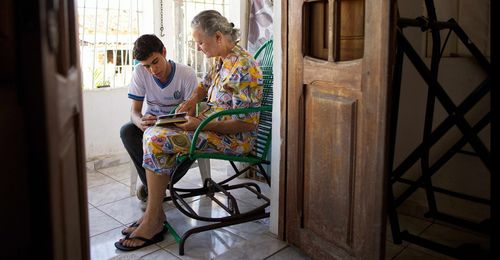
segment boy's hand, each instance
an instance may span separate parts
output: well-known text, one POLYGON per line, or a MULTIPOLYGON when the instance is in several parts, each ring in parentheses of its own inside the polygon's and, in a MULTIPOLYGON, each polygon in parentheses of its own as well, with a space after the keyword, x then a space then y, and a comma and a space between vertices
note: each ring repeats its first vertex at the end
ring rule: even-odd
POLYGON ((157 118, 156 117, 156 116, 150 114, 146 114, 141 118, 140 125, 140 129, 143 131, 149 127, 155 124, 157 118))

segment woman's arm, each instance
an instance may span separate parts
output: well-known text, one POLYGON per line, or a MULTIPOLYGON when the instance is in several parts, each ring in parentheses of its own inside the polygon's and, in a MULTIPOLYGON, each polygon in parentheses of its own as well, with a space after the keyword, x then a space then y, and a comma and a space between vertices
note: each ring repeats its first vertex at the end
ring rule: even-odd
MULTIPOLYGON (((212 131, 224 134, 234 134, 244 132, 248 132, 252 131, 256 129, 256 125, 238 120, 232 119, 221 121, 214 120, 208 123, 202 130, 205 131, 212 131)), ((193 131, 200 125, 201 121, 200 119, 192 116, 188 116, 185 118, 189 121, 181 124, 177 124, 175 125, 184 130, 193 131)))
POLYGON ((180 104, 176 110, 176 112, 187 112, 189 116, 194 116, 195 114, 196 108, 196 104, 201 101, 206 97, 207 93, 207 91, 202 86, 198 85, 194 90, 192 93, 191 97, 187 100, 180 104))
POLYGON ((237 133, 254 131, 256 129, 256 125, 250 123, 244 122, 240 120, 230 119, 231 120, 220 121, 214 120, 208 123, 203 129, 204 130, 213 131, 225 134, 233 134, 237 133))

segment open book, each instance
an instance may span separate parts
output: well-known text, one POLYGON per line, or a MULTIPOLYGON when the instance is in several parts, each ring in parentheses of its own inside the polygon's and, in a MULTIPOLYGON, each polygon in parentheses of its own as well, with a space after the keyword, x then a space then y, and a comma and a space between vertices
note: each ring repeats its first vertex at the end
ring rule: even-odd
POLYGON ((187 112, 183 112, 181 113, 177 113, 162 115, 158 116, 155 125, 160 125, 172 123, 175 123, 184 122, 188 120, 184 117, 187 115, 187 112))

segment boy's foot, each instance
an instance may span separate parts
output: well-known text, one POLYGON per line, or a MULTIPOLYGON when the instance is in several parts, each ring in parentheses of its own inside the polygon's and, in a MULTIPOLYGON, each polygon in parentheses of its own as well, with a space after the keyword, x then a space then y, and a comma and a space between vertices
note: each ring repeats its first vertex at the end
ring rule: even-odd
POLYGON ((148 194, 147 187, 145 185, 141 184, 137 189, 136 194, 137 198, 143 202, 146 202, 147 200, 148 194))

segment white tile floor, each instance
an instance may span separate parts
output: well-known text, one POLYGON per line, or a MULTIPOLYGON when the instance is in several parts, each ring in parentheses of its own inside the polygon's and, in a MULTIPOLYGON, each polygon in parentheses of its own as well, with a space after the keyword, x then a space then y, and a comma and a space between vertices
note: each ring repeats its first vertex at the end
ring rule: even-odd
MULTIPOLYGON (((465 230, 458 227, 453 227, 449 224, 446 225, 419 218, 399 214, 399 218, 401 230, 406 230, 412 234, 450 247, 457 247, 465 243, 474 243, 481 246, 484 251, 489 247, 489 239, 487 235, 465 230)), ((438 259, 455 259, 423 247, 403 241, 402 245, 396 245, 392 243, 392 237, 389 223, 387 223, 386 255, 385 259, 393 259, 397 260, 410 259, 427 259, 431 260, 438 259)))
MULTIPOLYGON (((141 204, 137 198, 129 195, 129 164, 118 161, 114 163, 105 163, 101 161, 87 162, 87 172, 89 211, 89 221, 91 248, 91 259, 95 260, 100 259, 234 259, 238 258, 255 259, 264 259, 270 257, 274 259, 307 259, 307 257, 277 238, 269 231, 268 218, 256 221, 195 234, 188 238, 185 245, 185 255, 181 256, 178 253, 178 245, 170 234, 166 234, 164 241, 132 252, 121 252, 114 247, 114 242, 123 237, 120 232, 125 227, 142 216, 141 204)), ((202 224, 202 222, 189 219, 176 209, 170 202, 165 202, 164 207, 169 223, 175 228, 178 233, 182 234, 189 228, 202 224)), ((208 199, 196 197, 191 199, 190 205, 200 213, 207 212, 214 216, 219 216, 225 213, 220 207, 208 199)), ((239 201, 240 210, 245 211, 245 209, 261 203, 250 192, 240 191, 232 192, 239 201)), ((188 173, 179 183, 180 187, 201 186, 199 168, 193 168, 188 173)), ((220 180, 227 176, 226 171, 226 162, 215 160, 211 160, 213 179, 220 180)), ((266 195, 270 195, 270 188, 264 183, 253 181, 259 185, 266 195)), ((248 179, 236 179, 232 182, 252 181, 248 179)))
MULTIPOLYGON (((193 235, 187 239, 185 246, 185 256, 178 255, 178 245, 170 234, 166 234, 164 241, 132 252, 123 252, 116 249, 113 244, 122 237, 121 230, 142 215, 141 204, 137 198, 129 195, 129 166, 128 162, 117 160, 110 163, 102 160, 96 160, 87 162, 87 176, 89 211, 89 220, 91 251, 91 259, 95 260, 104 259, 269 259, 277 260, 282 259, 310 259, 305 255, 295 248, 276 238, 269 230, 268 219, 261 220, 204 232, 193 235)), ((477 242, 483 245, 488 243, 487 238, 483 235, 472 233, 409 216, 400 215, 401 226, 413 233, 452 246, 457 246, 461 240, 477 242)), ((396 245, 391 242, 390 226, 387 230, 386 253, 385 259, 403 260, 408 259, 451 259, 451 258, 418 246, 404 242, 400 245, 396 245)), ((189 228, 201 223, 188 218, 181 213, 170 203, 164 203, 164 207, 169 223, 181 234, 189 228)), ((220 215, 226 213, 214 203, 207 199, 196 197, 191 200, 191 206, 201 212, 209 212, 213 215, 220 215)), ((201 185, 199 172, 197 168, 192 168, 180 182, 180 186, 191 187, 201 185)), ((211 160, 212 176, 216 181, 226 177, 226 162, 215 160, 211 160)), ((241 208, 250 207, 259 203, 250 192, 232 192, 241 203, 241 208)), ((261 187, 265 194, 269 197, 270 189, 266 184, 254 181, 261 187)), ((234 182, 251 181, 247 179, 235 179, 234 182)))

